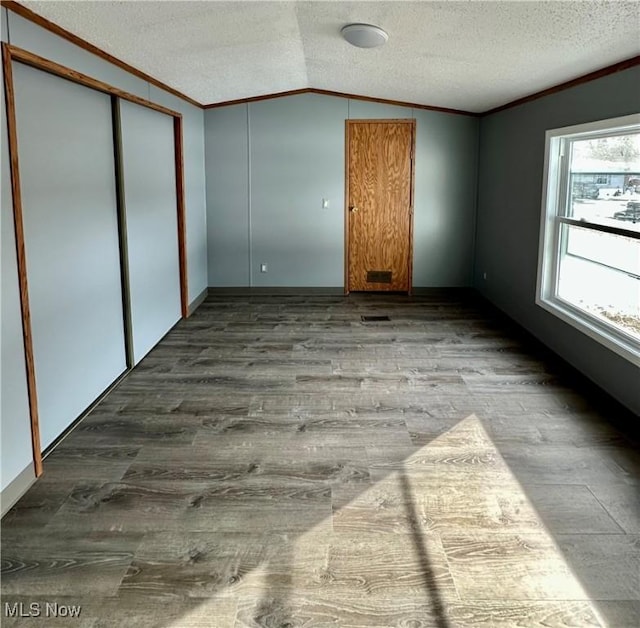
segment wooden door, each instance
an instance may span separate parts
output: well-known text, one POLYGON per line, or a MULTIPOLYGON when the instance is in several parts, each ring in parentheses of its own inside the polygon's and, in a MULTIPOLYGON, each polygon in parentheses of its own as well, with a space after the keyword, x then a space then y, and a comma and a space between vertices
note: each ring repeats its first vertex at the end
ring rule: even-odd
POLYGON ((412 277, 413 155, 414 151, 415 122, 411 120, 347 120, 346 132, 347 171, 346 176, 346 269, 345 292, 356 291, 399 291, 411 293, 412 277))

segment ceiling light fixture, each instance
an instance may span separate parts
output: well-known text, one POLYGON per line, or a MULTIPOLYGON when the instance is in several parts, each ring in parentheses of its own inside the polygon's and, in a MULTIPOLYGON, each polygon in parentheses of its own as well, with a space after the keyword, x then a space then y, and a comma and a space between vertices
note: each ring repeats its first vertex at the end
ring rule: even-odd
POLYGON ((347 42, 357 47, 364 48, 371 48, 380 46, 387 42, 388 38, 388 34, 382 29, 376 26, 368 24, 355 23, 346 25, 341 29, 341 34, 347 42))

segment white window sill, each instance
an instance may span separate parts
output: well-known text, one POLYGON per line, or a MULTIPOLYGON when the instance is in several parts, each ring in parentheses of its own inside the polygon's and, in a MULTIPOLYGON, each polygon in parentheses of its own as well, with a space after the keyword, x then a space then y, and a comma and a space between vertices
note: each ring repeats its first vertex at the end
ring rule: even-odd
POLYGON ((536 304, 565 322, 629 361, 636 366, 640 367, 640 347, 631 339, 613 329, 609 326, 599 321, 594 317, 557 298, 542 299, 538 298, 536 304))

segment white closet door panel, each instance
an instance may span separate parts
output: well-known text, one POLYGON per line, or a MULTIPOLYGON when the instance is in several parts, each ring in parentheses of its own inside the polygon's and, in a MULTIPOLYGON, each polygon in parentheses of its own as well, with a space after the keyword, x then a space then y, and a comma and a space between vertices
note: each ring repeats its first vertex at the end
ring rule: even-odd
POLYGON ((42 447, 50 445, 126 368, 125 355, 114 158, 110 97, 101 93, 17 63, 14 68, 19 153, 35 369, 42 447))
POLYGON ((120 101, 124 191, 126 214, 129 279, 134 360, 136 365, 181 317, 180 287, 173 119, 169 116, 132 103, 120 101))

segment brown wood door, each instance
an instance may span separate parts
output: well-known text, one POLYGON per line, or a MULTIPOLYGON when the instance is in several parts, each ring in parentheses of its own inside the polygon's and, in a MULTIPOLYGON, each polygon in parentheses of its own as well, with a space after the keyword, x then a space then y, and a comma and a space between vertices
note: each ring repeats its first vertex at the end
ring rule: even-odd
POLYGON ((346 291, 411 291, 412 259, 413 162, 415 124, 413 120, 348 120, 347 125, 347 140, 346 275, 346 291))

